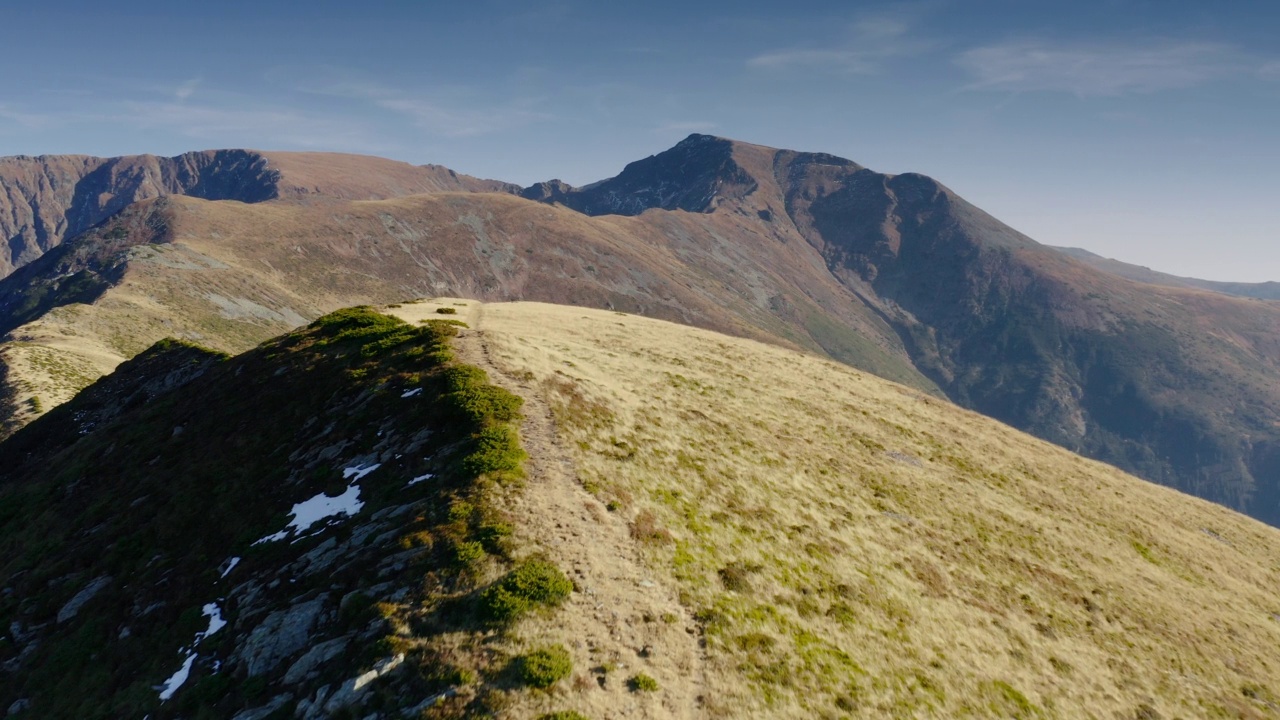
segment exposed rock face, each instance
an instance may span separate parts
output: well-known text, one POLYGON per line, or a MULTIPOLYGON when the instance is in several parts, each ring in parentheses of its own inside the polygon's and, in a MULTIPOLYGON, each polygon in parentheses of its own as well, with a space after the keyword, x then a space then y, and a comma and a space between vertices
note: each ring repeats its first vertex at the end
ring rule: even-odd
POLYGON ((170 159, 146 155, 105 159, 83 156, 12 157, 0 159, 0 236, 8 245, 0 255, 0 274, 6 275, 62 242, 96 225, 136 201, 166 195, 181 194, 213 200, 263 201, 277 196, 279 173, 268 167, 267 157, 243 149, 187 153, 170 159))
POLYGON ((238 659, 243 662, 250 677, 261 675, 273 670, 286 658, 300 651, 309 644, 312 631, 325 611, 328 596, 322 595, 308 601, 299 603, 286 610, 271 612, 248 636, 238 659))
POLYGON ((470 191, 519 192, 518 186, 470 177, 437 165, 417 166, 383 159, 332 153, 264 153, 248 150, 232 149, 189 153, 169 158, 146 155, 105 158, 85 156, 19 156, 0 158, 0 237, 7 245, 0 248, 0 278, 28 263, 65 240, 76 236, 138 201, 172 195, 253 203, 284 197, 295 201, 383 199, 427 192, 470 191))
POLYGON ((734 160, 734 142, 721 138, 696 134, 690 136, 668 151, 628 164, 617 177, 577 189, 570 189, 558 181, 537 185, 525 191, 525 197, 564 204, 588 215, 620 214, 636 215, 653 208, 708 213, 721 199, 746 197, 757 189, 757 181, 734 160))

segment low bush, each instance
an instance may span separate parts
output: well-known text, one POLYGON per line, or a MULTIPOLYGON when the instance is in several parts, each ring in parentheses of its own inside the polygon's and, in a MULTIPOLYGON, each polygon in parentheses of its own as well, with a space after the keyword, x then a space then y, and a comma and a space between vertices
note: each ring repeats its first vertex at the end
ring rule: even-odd
POLYGON ((511 623, 536 606, 558 606, 572 593, 573 583, 557 568, 549 562, 538 560, 531 560, 523 563, 485 590, 480 597, 480 609, 487 619, 502 624, 511 623))
POLYGON ((490 475, 499 480, 512 480, 522 477, 522 465, 528 454, 521 448, 517 433, 513 428, 506 426, 491 426, 481 430, 472 437, 473 449, 462 461, 462 471, 470 476, 490 475))
POLYGON ((538 688, 548 688, 569 675, 572 671, 572 661, 568 650, 562 646, 556 645, 535 650, 517 659, 517 671, 522 682, 526 685, 538 688))
POLYGON ((628 687, 634 692, 652 692, 659 690, 659 685, 655 679, 643 673, 639 673, 628 679, 628 687))

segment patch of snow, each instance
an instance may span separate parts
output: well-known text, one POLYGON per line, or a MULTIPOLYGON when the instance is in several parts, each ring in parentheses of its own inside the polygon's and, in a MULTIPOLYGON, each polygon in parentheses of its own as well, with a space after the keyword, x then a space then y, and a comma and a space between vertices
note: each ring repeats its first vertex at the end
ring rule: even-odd
MULTIPOLYGON (((188 650, 184 648, 182 652, 186 654, 182 667, 169 678, 165 682, 159 693, 159 700, 164 701, 171 699, 178 689, 186 682, 189 677, 192 666, 197 658, 197 654, 194 649, 188 650)), ((209 618, 209 624, 206 630, 195 635, 192 645, 193 648, 204 639, 220 630, 228 624, 223 618, 218 603, 206 603, 202 609, 203 615, 209 618)))
POLYGON ((357 482, 367 475, 380 467, 382 463, 375 463, 368 465, 354 465, 343 470, 343 479, 350 479, 354 477, 353 482, 357 482))
POLYGON ((410 398, 419 395, 424 389, 420 387, 405 391, 401 396, 401 398, 410 398))
POLYGON ((170 677, 166 681, 159 694, 160 701, 166 701, 172 698, 174 694, 187 680, 190 674, 191 668, 197 656, 195 652, 189 652, 187 655, 181 668, 170 677))
POLYGON ((209 603, 204 605, 202 609, 203 615, 209 618, 209 626, 207 630, 197 635, 197 642, 217 632, 228 624, 222 617, 220 607, 215 603, 209 603))
MULTIPOLYGON (((362 508, 364 503, 359 500, 360 490, 358 485, 352 483, 342 495, 330 497, 322 493, 295 505, 291 511, 293 518, 285 529, 262 538, 252 544, 256 545, 284 539, 292 533, 300 535, 317 523, 327 518, 339 515, 356 515, 362 508)), ((364 470, 364 475, 379 467, 375 465, 364 470)))
POLYGON ((295 505, 292 511, 294 518, 288 525, 300 535, 316 523, 329 517, 344 514, 349 516, 357 514, 362 508, 364 503, 360 499, 360 487, 353 482, 342 495, 330 497, 322 493, 310 499, 295 505))
POLYGON ((232 557, 225 563, 226 567, 222 571, 220 575, 220 579, 225 577, 240 563, 241 559, 240 557, 232 557))
POLYGON ((416 477, 409 481, 406 487, 410 487, 412 486, 433 478, 435 474, 427 473, 416 477))
POLYGON ((330 497, 323 492, 309 499, 294 505, 291 511, 293 518, 285 529, 259 539, 251 545, 257 545, 284 539, 292 533, 300 536, 315 524, 327 518, 339 515, 352 516, 359 513, 365 503, 360 500, 360 488, 357 483, 367 475, 381 467, 381 462, 365 465, 359 464, 344 469, 343 478, 353 480, 342 495, 330 497))
POLYGON ((286 529, 263 537, 251 544, 253 546, 285 539, 289 533, 287 527, 286 529))

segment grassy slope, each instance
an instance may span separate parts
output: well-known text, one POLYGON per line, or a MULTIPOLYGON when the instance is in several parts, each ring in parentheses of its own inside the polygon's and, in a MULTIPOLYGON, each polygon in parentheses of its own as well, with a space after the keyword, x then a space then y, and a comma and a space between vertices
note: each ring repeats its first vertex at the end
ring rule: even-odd
MULTIPOLYGON (((1253 520, 1083 459, 972 413, 828 361, 751 342, 623 314, 532 304, 485 305, 475 316, 495 366, 553 404, 581 486, 616 510, 609 522, 628 522, 655 578, 672 585, 699 620, 707 641, 704 707, 712 716, 829 717, 1268 717, 1276 715, 1280 682, 1280 605, 1273 593, 1280 576, 1280 535, 1253 520)), ((574 691, 587 703, 593 688, 574 691)))

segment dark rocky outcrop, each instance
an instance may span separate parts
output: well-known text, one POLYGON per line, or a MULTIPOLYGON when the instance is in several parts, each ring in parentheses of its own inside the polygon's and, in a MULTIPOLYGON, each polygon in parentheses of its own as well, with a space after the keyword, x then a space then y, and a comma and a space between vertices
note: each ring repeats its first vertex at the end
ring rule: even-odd
POLYGON ((277 197, 279 172, 270 168, 266 156, 245 150, 221 150, 189 153, 170 158, 146 155, 104 159, 84 156, 11 157, 0 159, 0 237, 7 243, 7 251, 0 254, 0 276, 31 261, 68 238, 76 236, 139 200, 180 193, 205 199, 258 202, 277 197))

